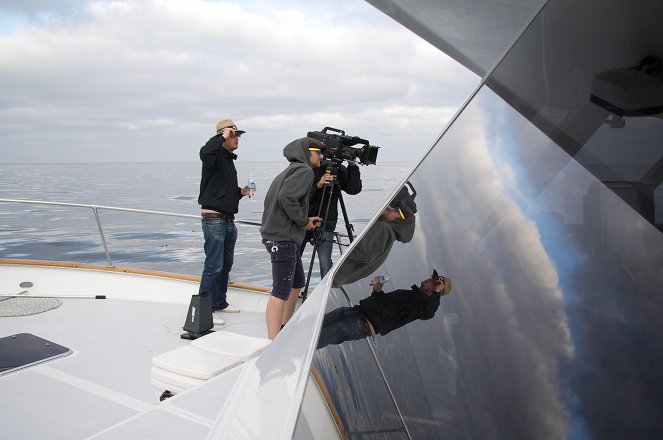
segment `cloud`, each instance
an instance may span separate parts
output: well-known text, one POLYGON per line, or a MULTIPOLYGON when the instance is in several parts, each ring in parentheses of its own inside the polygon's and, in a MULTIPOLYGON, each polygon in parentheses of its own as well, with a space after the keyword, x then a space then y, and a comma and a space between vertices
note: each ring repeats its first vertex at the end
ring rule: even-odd
MULTIPOLYGON (((396 243, 384 265, 374 273, 391 277, 392 289, 418 284, 436 268, 453 280, 453 294, 443 298, 435 319, 407 324, 407 333, 396 331, 375 340, 376 351, 399 405, 407 410, 404 415, 440 422, 437 433, 466 431, 475 438, 497 438, 507 431, 511 437, 531 438, 540 437, 560 438, 566 433, 570 416, 557 381, 560 365, 575 355, 556 264, 543 245, 542 234, 550 234, 533 221, 519 204, 513 190, 514 182, 523 183, 517 167, 521 155, 511 154, 502 156, 493 149, 496 140, 513 131, 520 136, 514 149, 524 146, 539 157, 551 145, 532 141, 540 138, 539 131, 526 132, 527 122, 490 92, 483 90, 408 179, 417 191, 417 227, 413 238, 408 244, 396 243), (444 315, 452 313, 456 320, 453 326, 446 324, 444 315), (507 113, 509 118, 497 119, 499 113, 507 113), (402 378, 414 371, 411 381, 402 378), (428 415, 423 400, 429 406, 432 415, 428 415), (466 408, 482 408, 477 412, 466 408)), ((369 292, 368 278, 343 288, 355 303, 369 292)), ((564 152, 555 150, 561 158, 564 152)))
POLYGON ((49 13, 47 14, 58 15, 70 14, 75 10, 85 4, 88 0, 60 0, 56 2, 48 0, 4 0, 0 5, 0 12, 19 14, 34 17, 40 14, 49 13))
MULTIPOLYGON (((478 80, 451 60, 363 2, 336 8, 333 2, 318 2, 312 7, 302 2, 268 2, 250 6, 199 0, 142 0, 103 2, 67 2, 57 11, 51 9, 46 20, 28 21, 13 32, 0 37, 0 151, 3 162, 116 161, 196 161, 198 148, 212 135, 216 120, 229 115, 248 131, 241 144, 244 160, 280 160, 282 147, 292 139, 334 123, 351 134, 388 144, 383 160, 401 160, 398 150, 404 145, 417 153, 406 157, 412 162, 427 148, 478 80)), ((21 11, 26 14, 44 10, 51 2, 28 2, 21 11)), ((0 10, 20 11, 19 3, 11 3, 0 10)))

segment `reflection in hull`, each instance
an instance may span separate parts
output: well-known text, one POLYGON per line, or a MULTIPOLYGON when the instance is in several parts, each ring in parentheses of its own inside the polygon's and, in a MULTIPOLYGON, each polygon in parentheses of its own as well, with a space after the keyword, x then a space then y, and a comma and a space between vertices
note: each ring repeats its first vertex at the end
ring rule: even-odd
POLYGON ((656 115, 626 116, 625 126, 617 128, 603 122, 612 118, 607 110, 593 102, 587 85, 596 74, 642 59, 642 51, 663 57, 663 39, 654 24, 663 21, 663 9, 654 1, 638 1, 625 12, 598 2, 578 4, 563 0, 549 2, 408 179, 418 191, 416 225, 409 240, 393 241, 382 261, 357 277, 348 277, 352 250, 336 272, 326 312, 358 303, 369 292, 372 277, 388 274, 390 291, 426 277, 430 267, 439 267, 454 279, 454 295, 444 299, 433 319, 414 321, 386 334, 319 348, 313 359, 350 438, 523 438, 660 438, 663 434, 663 385, 658 366, 663 365, 661 307, 663 240, 655 203, 661 181, 663 121, 656 115), (619 35, 632 35, 628 48, 619 42, 619 35), (600 8, 603 21, 599 28, 594 16, 600 8))

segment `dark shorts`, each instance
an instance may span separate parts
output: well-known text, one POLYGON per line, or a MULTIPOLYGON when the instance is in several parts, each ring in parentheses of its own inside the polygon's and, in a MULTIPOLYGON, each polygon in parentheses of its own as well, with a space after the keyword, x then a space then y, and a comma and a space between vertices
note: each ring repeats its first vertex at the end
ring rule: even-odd
POLYGON ((282 300, 288 300, 292 288, 302 288, 305 284, 305 280, 299 245, 293 242, 285 241, 270 241, 262 240, 263 244, 270 255, 272 270, 273 285, 271 295, 282 300))

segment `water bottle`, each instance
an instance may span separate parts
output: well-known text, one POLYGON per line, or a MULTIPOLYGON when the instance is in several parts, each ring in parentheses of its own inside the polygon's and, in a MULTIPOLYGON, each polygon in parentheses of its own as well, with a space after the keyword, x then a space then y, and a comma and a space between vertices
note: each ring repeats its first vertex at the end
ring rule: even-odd
POLYGON ((256 190, 256 186, 252 175, 251 175, 248 183, 249 191, 249 198, 253 196, 254 195, 256 190))
POLYGON ((376 276, 372 281, 371 286, 376 283, 378 283, 378 282, 383 284, 390 280, 391 279, 387 276, 383 276, 379 275, 381 276, 376 276))

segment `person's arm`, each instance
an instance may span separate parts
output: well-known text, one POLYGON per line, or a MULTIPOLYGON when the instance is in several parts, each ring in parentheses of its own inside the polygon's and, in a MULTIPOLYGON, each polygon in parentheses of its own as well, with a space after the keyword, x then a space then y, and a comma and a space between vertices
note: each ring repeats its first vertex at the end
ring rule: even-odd
POLYGON ((202 162, 204 167, 214 169, 220 167, 221 150, 225 141, 225 137, 218 135, 213 137, 201 148, 200 153, 200 158, 202 162))
POLYGON ((440 304, 440 299, 441 295, 437 292, 433 292, 426 302, 423 309, 423 313, 421 319, 425 320, 433 318, 440 304))
POLYGON ((219 133, 211 138, 200 150, 200 158, 206 168, 217 168, 221 166, 220 156, 223 152, 221 151, 226 140, 235 135, 235 132, 231 127, 226 127, 219 133))
POLYGON ((279 191, 278 196, 279 203, 293 223, 300 227, 305 227, 309 222, 308 212, 303 210, 299 202, 301 198, 305 196, 310 191, 313 177, 313 170, 307 166, 300 166, 290 176, 286 177, 279 191))
POLYGON ((359 167, 354 161, 348 161, 348 167, 341 166, 339 180, 340 178, 340 186, 343 191, 350 195, 355 195, 362 191, 362 184, 359 167))
POLYGON ((329 181, 331 176, 325 172, 321 174, 315 171, 314 172, 314 180, 311 189, 309 201, 309 215, 316 215, 320 207, 323 190, 325 183, 329 181))

